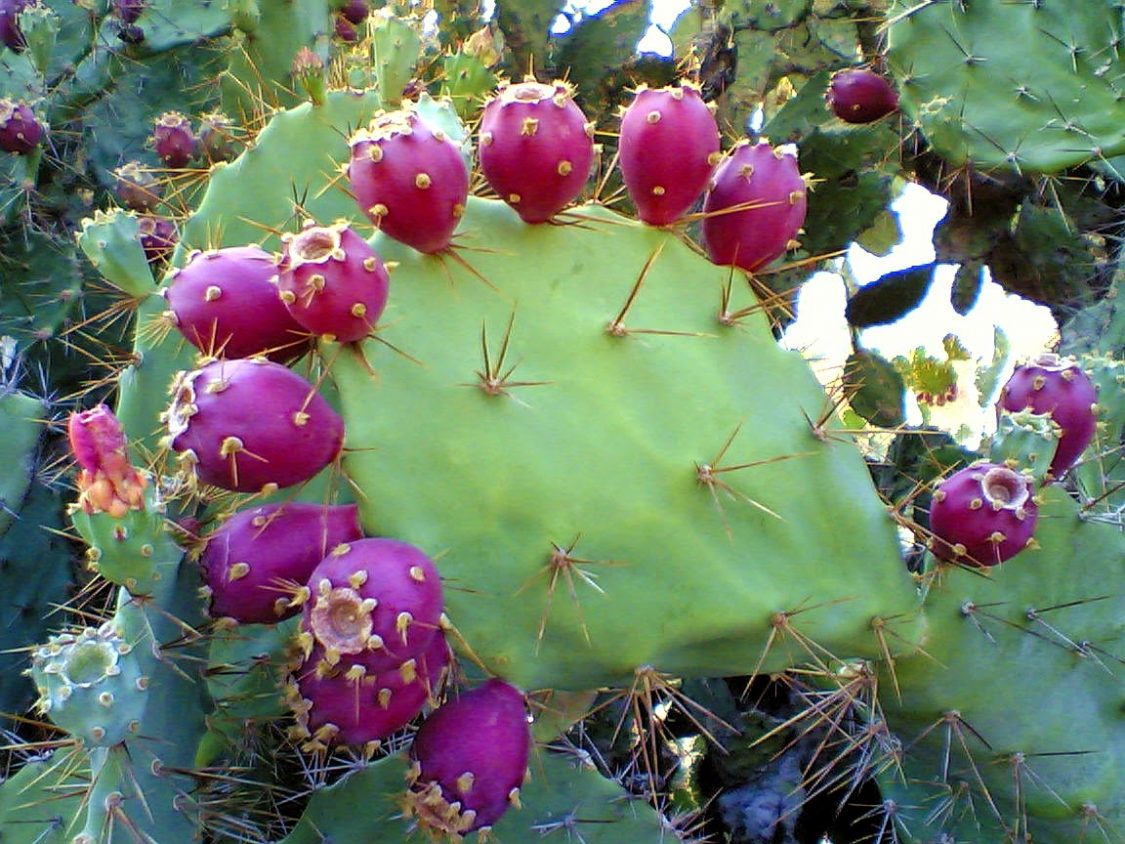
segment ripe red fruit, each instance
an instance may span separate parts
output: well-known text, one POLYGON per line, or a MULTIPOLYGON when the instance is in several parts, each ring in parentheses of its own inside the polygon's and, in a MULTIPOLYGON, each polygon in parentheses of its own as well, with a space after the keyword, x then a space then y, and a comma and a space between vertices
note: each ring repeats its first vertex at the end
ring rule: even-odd
POLYGON ((826 102, 837 117, 849 123, 858 124, 870 123, 886 115, 897 111, 899 102, 897 93, 887 79, 867 69, 853 68, 840 71, 833 76, 826 94, 826 102))
POLYGON ((656 90, 642 88, 622 117, 619 144, 619 162, 626 187, 642 221, 657 226, 668 225, 688 211, 704 190, 720 158, 720 134, 713 114, 696 89, 685 84, 656 90))
POLYGON ((427 718, 416 735, 411 748, 414 763, 408 775, 411 788, 407 798, 407 812, 417 816, 420 826, 437 835, 462 836, 472 831, 489 828, 513 805, 518 806, 519 788, 525 778, 531 743, 523 696, 519 690, 499 679, 491 679, 479 687, 463 693, 437 709, 427 718))
POLYGON ((138 232, 140 241, 145 253, 147 261, 151 264, 161 262, 170 256, 178 240, 178 233, 176 225, 170 218, 154 215, 140 215, 138 219, 138 232))
POLYGON ((497 95, 486 104, 481 120, 479 139, 479 153, 482 170, 492 189, 528 223, 540 223, 549 220, 577 197, 585 186, 594 157, 593 128, 573 99, 571 86, 557 81, 550 85, 530 81, 511 85, 502 85, 497 95))
POLYGON ((319 226, 310 220, 299 234, 282 236, 285 249, 279 268, 278 284, 281 298, 295 320, 310 332, 344 343, 359 341, 371 332, 386 304, 389 285, 389 275, 379 256, 345 221, 331 226, 319 226))
POLYGON ((45 131, 32 110, 27 104, 5 98, 0 100, 0 149, 10 153, 19 154, 28 154, 39 145, 45 131))
POLYGON ((163 417, 168 429, 170 445, 199 482, 238 492, 258 492, 267 487, 286 488, 311 479, 340 456, 344 435, 344 421, 308 381, 282 365, 259 358, 214 361, 196 370, 178 373, 172 385, 173 401, 163 417))
POLYGON ((1018 367, 1002 389, 998 409, 1014 412, 1029 410, 1037 414, 1049 414, 1062 431, 1049 470, 1050 478, 1057 479, 1075 464, 1092 440, 1096 431, 1097 419, 1095 404, 1098 395, 1093 384, 1075 361, 1061 358, 1054 354, 1044 354, 1033 361, 1018 367))
POLYGON ((188 118, 178 112, 173 111, 162 114, 155 122, 152 139, 155 152, 167 167, 177 169, 186 167, 195 155, 196 149, 196 139, 188 118))
POLYGON ((764 139, 755 144, 745 141, 736 146, 718 167, 704 201, 702 226, 703 244, 712 262, 719 265, 734 266, 753 272, 769 264, 789 248, 804 222, 807 208, 806 187, 799 170, 795 152, 782 147, 774 148, 764 139))
POLYGON ((1027 547, 1034 534, 1038 512, 1029 481, 1025 476, 1006 466, 990 463, 980 463, 958 471, 940 483, 934 491, 930 513, 930 529, 933 535, 932 552, 941 559, 988 567, 1006 561, 1027 547))
POLYGON ((469 174, 459 149, 442 130, 432 128, 413 111, 401 110, 377 116, 367 128, 358 130, 350 139, 351 156, 347 171, 352 190, 363 213, 387 235, 426 254, 442 251, 448 246, 464 211, 468 196, 469 174))

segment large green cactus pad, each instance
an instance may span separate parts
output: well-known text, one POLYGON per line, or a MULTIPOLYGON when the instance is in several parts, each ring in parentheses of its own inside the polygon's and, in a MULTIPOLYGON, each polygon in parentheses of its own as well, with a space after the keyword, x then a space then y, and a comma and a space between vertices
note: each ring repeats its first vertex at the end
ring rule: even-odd
POLYGON ((888 13, 888 65, 898 80, 904 109, 917 121, 927 140, 939 154, 957 164, 970 162, 983 167, 1008 166, 1022 171, 1049 172, 1125 152, 1125 86, 1121 74, 1122 13, 1120 3, 1113 0, 1011 2, 1007 0, 975 0, 971 3, 897 0, 888 13))
POLYGON ((580 224, 528 227, 499 201, 472 200, 458 237, 473 274, 448 257, 422 257, 382 237, 376 247, 399 264, 379 336, 365 347, 366 362, 346 351, 332 365, 348 428, 345 471, 364 493, 360 502, 367 530, 411 541, 439 558, 451 618, 489 669, 527 687, 581 688, 628 681, 640 665, 693 675, 772 670, 810 656, 774 614, 792 612, 791 626, 833 651, 877 653, 872 618, 910 613, 914 592, 899 559, 894 530, 856 450, 846 442, 818 439, 809 424, 823 412, 827 399, 799 355, 778 349, 760 312, 733 326, 719 322, 720 299, 730 273, 707 263, 670 233, 644 227, 595 206, 582 207, 580 224))
POLYGON ((883 780, 884 796, 896 801, 896 823, 917 842, 949 840, 1062 842, 1118 840, 1125 831, 1125 804, 1121 773, 1125 768, 1125 719, 1121 710, 1125 608, 1121 587, 1125 566, 1125 537, 1117 529, 1081 519, 1075 503, 1054 486, 1045 491, 1036 537, 1042 548, 1025 552, 984 576, 968 570, 948 569, 927 596, 925 610, 931 627, 925 653, 899 661, 896 670, 900 699, 884 684, 883 705, 888 724, 905 744, 900 774, 883 780))

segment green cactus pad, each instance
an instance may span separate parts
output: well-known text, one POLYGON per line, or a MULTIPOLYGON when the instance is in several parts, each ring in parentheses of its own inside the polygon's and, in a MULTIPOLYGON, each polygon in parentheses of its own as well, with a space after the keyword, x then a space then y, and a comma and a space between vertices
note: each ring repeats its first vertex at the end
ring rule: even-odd
POLYGON ((49 758, 29 762, 13 775, 0 781, 0 827, 3 831, 3 844, 71 844, 75 819, 81 810, 86 793, 81 775, 73 770, 73 757, 65 752, 57 752, 49 758))
POLYGON ((1048 473, 1058 442, 1061 431, 1049 414, 1036 414, 1026 410, 1018 413, 1002 413, 992 443, 990 458, 993 462, 1002 463, 1010 461, 1022 469, 1030 470, 1037 486, 1041 484, 1048 473))
POLYGON ((1123 21, 1118 0, 1011 2, 1000 0, 967 3, 896 0, 888 11, 887 62, 897 81, 903 106, 938 153, 953 163, 1050 173, 1094 159, 1100 159, 1125 153, 1125 122, 1121 121, 1125 88, 1119 69, 1123 21))
POLYGON ((0 388, 0 431, 4 432, 0 442, 0 465, 6 467, 0 477, 0 537, 2 537, 16 517, 30 486, 35 455, 42 434, 41 419, 45 411, 45 405, 41 399, 15 391, 5 392, 0 388))
POLYGON ((897 661, 893 686, 885 665, 881 699, 887 723, 903 743, 902 763, 881 781, 885 797, 895 801, 896 824, 917 842, 1032 840, 1049 844, 1117 839, 1125 819, 1125 793, 1121 788, 1121 772, 1125 767, 1125 718, 1121 709, 1122 636, 1125 631, 1125 602, 1120 589, 1125 561, 1125 538, 1119 530, 1083 519, 1074 502, 1055 486, 1044 490, 1036 538, 1042 548, 1024 552, 986 574, 957 568, 943 570, 926 598, 925 610, 931 628, 924 653, 897 661))
POLYGON ((139 239, 138 219, 134 212, 116 210, 109 212, 95 211, 95 216, 82 220, 82 230, 77 236, 77 242, 92 264, 108 281, 132 297, 141 298, 155 290, 155 283, 139 239))
POLYGON ((359 357, 342 353, 332 367, 348 428, 345 470, 364 494, 360 502, 367 530, 407 540, 434 554, 445 579, 448 613, 487 668, 525 687, 583 688, 630 681, 636 668, 650 663, 669 673, 720 674, 774 669, 809 656, 775 613, 791 613, 793 627, 830 650, 876 653, 871 619, 909 614, 914 593, 899 558, 894 531, 857 451, 847 442, 817 439, 810 425, 825 409, 827 399, 798 355, 778 349, 760 312, 732 326, 716 318, 729 271, 704 262, 673 235, 636 224, 598 207, 581 207, 578 226, 525 226, 499 201, 472 200, 458 239, 477 276, 447 258, 423 258, 382 238, 376 242, 385 257, 399 261, 382 330, 359 357))

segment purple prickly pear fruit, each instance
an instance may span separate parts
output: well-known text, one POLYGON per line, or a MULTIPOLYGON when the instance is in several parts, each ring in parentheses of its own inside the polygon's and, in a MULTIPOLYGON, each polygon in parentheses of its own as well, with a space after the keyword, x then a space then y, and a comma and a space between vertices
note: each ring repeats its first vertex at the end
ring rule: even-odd
POLYGON ((799 170, 795 152, 782 147, 774 148, 764 139, 755 144, 745 141, 736 146, 717 169, 704 202, 703 243, 712 262, 719 265, 735 266, 751 272, 766 266, 790 248, 805 219, 807 202, 805 183, 799 170))
POLYGON ((222 112, 214 111, 201 115, 200 120, 200 129, 198 137, 200 151, 207 160, 212 163, 232 160, 236 155, 239 144, 235 136, 235 129, 233 121, 222 112))
POLYGON ((0 41, 14 52, 21 52, 27 45, 18 23, 19 14, 30 4, 30 0, 0 0, 0 41))
POLYGON ((117 22, 115 28, 116 37, 121 41, 126 44, 134 45, 142 43, 145 39, 145 33, 143 28, 135 24, 131 24, 122 22, 117 22))
POLYGON ((189 119, 182 114, 174 111, 163 113, 155 122, 152 139, 156 154, 167 167, 176 169, 185 168, 196 154, 196 138, 192 129, 189 119))
POLYGON ((389 275, 379 256, 345 221, 329 226, 319 226, 310 220, 299 234, 283 236, 284 252, 279 268, 278 284, 281 299, 297 322, 310 332, 344 343, 359 341, 371 332, 386 304, 389 285, 389 275))
POLYGON ((363 538, 355 505, 327 505, 293 502, 261 506, 238 512, 207 537, 199 562, 210 599, 210 613, 213 618, 229 618, 240 623, 274 623, 297 614, 301 608, 291 601, 306 583, 312 571, 334 546, 363 538))
POLYGON ((315 651, 294 670, 286 689, 286 698, 297 719, 296 737, 304 740, 302 748, 307 751, 322 751, 335 744, 360 746, 378 742, 404 727, 420 713, 427 702, 436 698, 451 654, 443 635, 434 637, 429 647, 419 655, 379 673, 370 673, 360 664, 341 662, 334 666, 328 664, 320 650, 315 651))
POLYGON ((412 765, 408 774, 410 789, 407 798, 407 812, 417 817, 422 828, 438 835, 448 835, 455 840, 472 831, 491 827, 510 806, 519 806, 519 789, 525 778, 531 743, 531 739, 522 692, 501 680, 492 678, 484 684, 442 705, 425 720, 415 737, 411 749, 412 765))
POLYGON ((171 254, 178 240, 178 232, 175 223, 169 218, 153 215, 143 215, 138 218, 138 226, 139 238, 147 259, 149 263, 159 263, 167 259, 171 254))
POLYGON ((389 236, 423 253, 432 254, 448 248, 454 231, 463 215, 468 194, 469 174, 459 150, 443 131, 429 127, 416 113, 407 109, 378 115, 367 128, 358 130, 350 139, 351 157, 347 170, 352 190, 361 209, 373 223, 389 236))
POLYGON ((170 307, 166 316, 190 342, 207 355, 239 358, 262 354, 274 360, 284 360, 294 357, 307 347, 308 335, 280 300, 276 281, 277 267, 272 256, 259 247, 251 245, 193 253, 185 266, 172 272, 169 285, 162 291, 170 307))
POLYGON ((335 36, 342 41, 349 43, 353 43, 359 41, 359 34, 355 26, 351 23, 340 13, 335 16, 334 28, 335 36))
POLYGON ((349 0, 339 11, 340 16, 344 18, 350 24, 357 26, 363 23, 367 18, 370 13, 370 4, 369 0, 349 0))
POLYGON ((43 127, 28 104, 5 98, 0 100, 0 148, 8 153, 21 154, 28 154, 39 145, 43 135, 43 127))
POLYGON ((594 156, 593 127, 573 99, 571 85, 557 81, 550 85, 529 81, 502 85, 497 94, 485 106, 481 120, 479 138, 479 156, 483 172, 493 190, 529 224, 548 221, 579 195, 587 182, 594 156))
POLYGON ((115 170, 114 174, 116 178, 115 193, 125 207, 144 213, 153 212, 162 200, 162 188, 153 174, 136 161, 130 161, 115 170))
POLYGON ((721 158, 719 130, 714 115, 695 87, 682 84, 657 90, 641 88, 622 118, 619 142, 619 162, 625 184, 641 220, 652 225, 662 226, 671 224, 689 210, 707 186, 715 167, 721 158))
POLYGON ((331 666, 342 660, 362 664, 370 673, 378 673, 422 652, 439 632, 443 601, 440 577, 431 559, 419 549, 405 542, 384 538, 369 538, 337 546, 318 564, 309 577, 300 638, 307 657, 317 645, 323 648, 325 659, 331 666))
POLYGON ((112 10, 115 15, 122 23, 127 25, 134 24, 148 6, 148 0, 114 0, 112 10))
POLYGON ((935 555, 944 560, 982 566, 996 565, 1009 559, 1030 545, 1035 529, 1038 512, 1028 477, 1004 465, 982 462, 961 470, 942 481, 934 491, 930 513, 930 529, 933 535, 932 550, 935 555))
POLYGON ((865 68, 852 68, 839 71, 833 75, 826 94, 827 105, 837 117, 849 123, 858 124, 869 123, 898 110, 898 94, 887 79, 865 68))
POLYGON ((200 482, 236 492, 258 492, 265 489, 284 488, 307 481, 338 458, 343 446, 344 421, 308 381, 282 365, 260 358, 213 361, 196 370, 178 373, 172 385, 173 401, 164 415, 171 446, 200 482))
POLYGON ((1029 410, 1037 414, 1049 414, 1062 431, 1049 470, 1049 476, 1053 479, 1059 478, 1076 463, 1095 435, 1097 422, 1096 408, 1097 392, 1090 380, 1075 361, 1061 358, 1054 354, 1044 354, 1033 361, 1018 367, 1002 389, 998 409, 1014 412, 1029 410))

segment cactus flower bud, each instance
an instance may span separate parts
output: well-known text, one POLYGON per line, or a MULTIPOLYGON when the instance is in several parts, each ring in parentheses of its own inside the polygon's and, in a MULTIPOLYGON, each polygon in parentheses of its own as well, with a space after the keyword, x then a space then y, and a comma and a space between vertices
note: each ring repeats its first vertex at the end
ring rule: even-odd
POLYGON ((68 435, 71 449, 80 467, 77 483, 79 494, 78 504, 89 514, 105 512, 116 518, 123 518, 130 509, 144 509, 143 494, 147 481, 131 464, 126 449, 126 439, 120 422, 106 405, 102 404, 90 410, 72 414, 68 424, 68 435))

